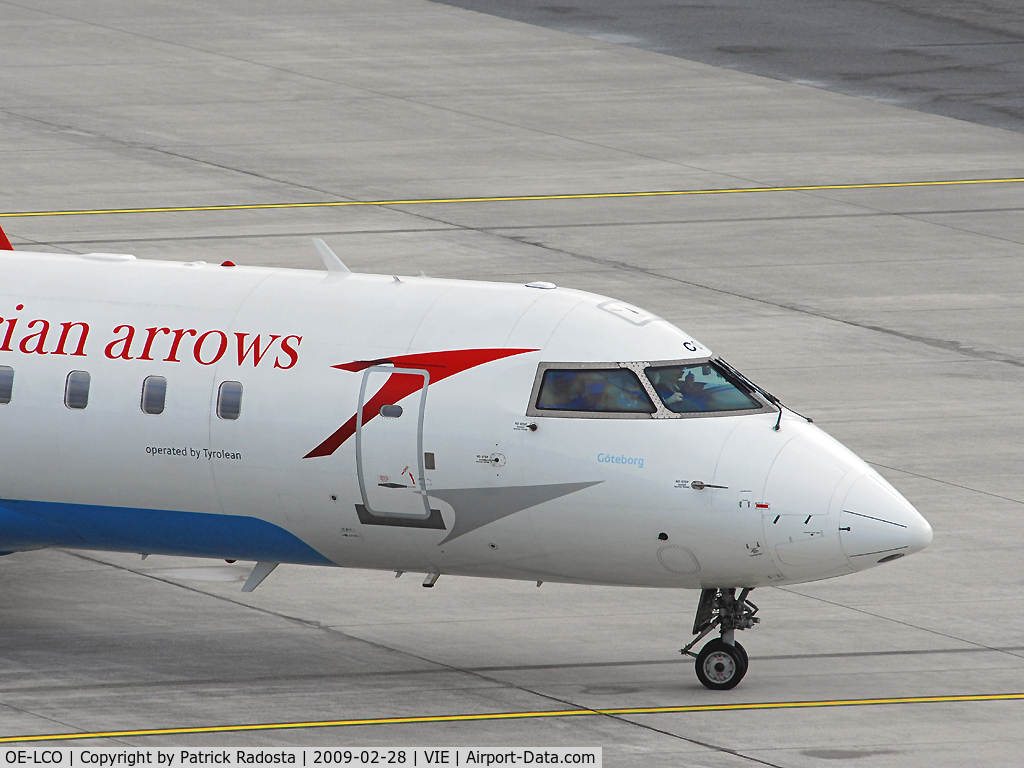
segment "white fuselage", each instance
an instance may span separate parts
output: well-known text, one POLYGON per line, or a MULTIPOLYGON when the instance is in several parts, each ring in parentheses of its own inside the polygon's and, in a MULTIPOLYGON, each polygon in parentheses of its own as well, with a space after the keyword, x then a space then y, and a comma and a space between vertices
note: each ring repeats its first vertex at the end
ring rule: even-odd
POLYGON ((0 404, 0 552, 55 546, 583 583, 699 588, 795 583, 850 573, 927 546, 932 529, 878 473, 825 433, 753 392, 758 407, 744 413, 673 413, 643 374, 651 365, 708 361, 712 352, 667 322, 606 297, 554 287, 146 261, 128 258, 1 252, 0 364, 14 373, 9 402, 0 404), (538 409, 539 371, 603 368, 633 370, 656 412, 609 415, 538 409), (162 412, 146 414, 140 404, 147 376, 166 380, 162 412), (87 407, 67 406, 72 371, 88 372, 87 407), (237 419, 221 401, 224 381, 242 385, 237 419))

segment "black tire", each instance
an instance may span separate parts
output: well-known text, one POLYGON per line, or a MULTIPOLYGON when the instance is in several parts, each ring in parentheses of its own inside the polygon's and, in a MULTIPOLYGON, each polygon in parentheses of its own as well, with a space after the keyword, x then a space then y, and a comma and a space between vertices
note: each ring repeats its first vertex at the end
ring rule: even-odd
POLYGON ((738 641, 734 643, 734 646, 742 657, 743 664, 744 670, 744 676, 749 666, 749 660, 748 655, 744 647, 743 647, 738 641))
POLYGON ((697 677, 704 686, 711 690, 728 690, 734 688, 742 679, 747 672, 746 654, 743 649, 726 643, 720 639, 714 639, 707 643, 698 654, 695 666, 697 677))

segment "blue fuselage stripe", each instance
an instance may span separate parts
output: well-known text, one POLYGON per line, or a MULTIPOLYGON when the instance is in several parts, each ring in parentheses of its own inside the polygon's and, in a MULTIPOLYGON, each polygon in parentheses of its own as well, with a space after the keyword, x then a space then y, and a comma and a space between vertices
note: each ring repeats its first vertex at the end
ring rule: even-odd
POLYGON ((254 517, 190 512, 49 502, 0 499, 0 551, 14 551, 56 546, 85 549, 320 565, 333 565, 331 561, 293 534, 276 525, 254 517))

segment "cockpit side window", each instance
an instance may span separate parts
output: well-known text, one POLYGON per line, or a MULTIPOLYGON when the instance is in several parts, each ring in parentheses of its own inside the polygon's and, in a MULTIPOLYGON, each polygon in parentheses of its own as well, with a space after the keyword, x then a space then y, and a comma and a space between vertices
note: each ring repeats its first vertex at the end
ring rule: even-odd
POLYGON ((728 378, 711 362, 693 364, 682 364, 660 367, 647 367, 644 372, 667 408, 676 413, 702 413, 759 409, 763 407, 741 384, 728 378))
POLYGON ((635 372, 625 368, 605 369, 549 369, 545 371, 536 403, 537 410, 614 413, 654 413, 656 409, 635 372))

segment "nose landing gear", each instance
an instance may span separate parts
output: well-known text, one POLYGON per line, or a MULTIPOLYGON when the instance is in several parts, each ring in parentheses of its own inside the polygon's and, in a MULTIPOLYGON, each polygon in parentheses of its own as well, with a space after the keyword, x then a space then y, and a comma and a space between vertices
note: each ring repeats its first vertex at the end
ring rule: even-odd
POLYGON ((746 598, 753 589, 744 587, 737 598, 735 588, 702 590, 693 627, 693 634, 697 636, 680 653, 696 658, 695 670, 698 678, 703 685, 712 690, 727 690, 736 686, 745 675, 748 667, 748 658, 745 650, 734 638, 735 631, 750 628, 761 621, 755 615, 759 608, 746 598), (708 642, 698 654, 690 650, 716 628, 720 628, 721 636, 708 642))

